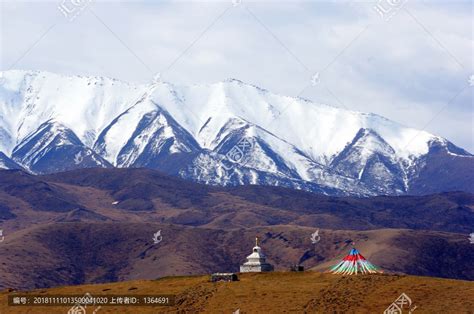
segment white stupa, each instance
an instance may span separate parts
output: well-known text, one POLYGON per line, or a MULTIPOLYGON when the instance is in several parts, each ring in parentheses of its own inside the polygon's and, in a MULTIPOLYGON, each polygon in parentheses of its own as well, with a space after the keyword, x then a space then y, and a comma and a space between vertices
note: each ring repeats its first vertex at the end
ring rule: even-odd
POLYGON ((244 264, 240 266, 240 273, 249 272, 264 272, 273 271, 273 266, 266 262, 266 256, 262 253, 262 249, 258 246, 258 238, 256 238, 256 242, 251 255, 247 256, 247 260, 244 264))

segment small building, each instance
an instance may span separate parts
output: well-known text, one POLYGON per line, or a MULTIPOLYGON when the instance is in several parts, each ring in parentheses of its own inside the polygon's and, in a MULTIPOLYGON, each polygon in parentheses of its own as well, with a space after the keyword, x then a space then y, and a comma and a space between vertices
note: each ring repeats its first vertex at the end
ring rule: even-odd
POLYGON ((240 266, 240 272, 244 273, 247 272, 266 272, 273 271, 273 266, 266 262, 266 257, 263 253, 261 248, 258 245, 258 238, 256 238, 255 246, 252 253, 246 259, 248 260, 244 264, 240 266))
POLYGON ((215 273, 211 275, 211 282, 218 282, 223 281, 225 282, 238 281, 238 277, 237 274, 233 273, 215 273))
POLYGON ((297 272, 304 272, 304 266, 302 265, 293 265, 290 267, 290 271, 297 272))

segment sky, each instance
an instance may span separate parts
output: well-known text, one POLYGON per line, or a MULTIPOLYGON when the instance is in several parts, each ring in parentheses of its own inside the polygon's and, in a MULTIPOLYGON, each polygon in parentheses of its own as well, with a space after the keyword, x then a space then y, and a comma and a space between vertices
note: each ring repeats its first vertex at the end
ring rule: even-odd
POLYGON ((208 1, 96 1, 81 0, 47 1, 2 1, 1 5, 0 70, 16 69, 49 71, 69 75, 107 76, 130 82, 147 83, 157 77, 175 84, 204 84, 235 78, 280 94, 299 97, 352 110, 379 114, 397 122, 442 136, 474 154, 474 119, 473 88, 468 80, 474 73, 474 15, 474 1, 408 1, 402 0, 358 1, 249 1, 242 0, 208 1))

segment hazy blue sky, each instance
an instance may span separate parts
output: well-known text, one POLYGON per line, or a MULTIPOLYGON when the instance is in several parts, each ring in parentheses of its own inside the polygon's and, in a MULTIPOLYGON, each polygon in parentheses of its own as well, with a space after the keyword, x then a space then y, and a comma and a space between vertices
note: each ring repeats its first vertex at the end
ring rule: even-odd
MULTIPOLYGON (((378 1, 277 1, 230 1, 161 1, 139 2, 93 1, 71 22, 57 9, 61 1, 53 2, 38 1, 30 2, 7 1, 1 3, 1 69, 35 69, 70 74, 107 76, 134 82, 149 82, 157 72, 164 80, 179 84, 215 82, 231 77, 286 95, 302 97, 359 111, 373 112, 407 125, 426 130, 448 139, 474 153, 473 89, 468 83, 469 75, 474 74, 473 1, 422 1, 383 0, 381 6, 392 14, 390 18, 382 17, 373 9, 378 1), (319 82, 313 86, 310 78, 319 71, 319 82), (404 3, 401 8, 389 6, 394 2, 404 3)), ((68 0, 65 5, 71 9, 71 2, 88 4, 86 0, 68 0)))

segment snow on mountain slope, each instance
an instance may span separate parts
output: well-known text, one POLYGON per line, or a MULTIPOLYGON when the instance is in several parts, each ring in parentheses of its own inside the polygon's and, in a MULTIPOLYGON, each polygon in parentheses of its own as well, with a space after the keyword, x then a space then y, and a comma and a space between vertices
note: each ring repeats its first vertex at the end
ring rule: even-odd
POLYGON ((148 166, 159 161, 159 156, 165 156, 178 153, 189 153, 200 150, 199 145, 195 142, 194 138, 178 125, 170 115, 150 100, 140 99, 137 103, 117 118, 108 126, 104 130, 99 137, 95 145, 94 149, 117 166, 124 167, 135 166, 133 167, 148 166))
MULTIPOLYGON (((168 112, 185 129, 192 134, 203 148, 213 149, 218 143, 213 142, 218 132, 229 119, 237 117, 259 126, 301 149, 306 153, 316 159, 323 156, 331 156, 341 151, 357 132, 361 128, 373 129, 391 145, 399 156, 406 158, 411 155, 418 156, 428 152, 428 142, 436 137, 428 133, 404 127, 377 115, 360 113, 298 99, 273 94, 257 87, 233 80, 207 85, 177 86, 167 83, 157 83, 150 93, 149 86, 136 86, 111 79, 79 76, 67 77, 45 72, 8 71, 4 74, 6 82, 1 90, 2 103, 0 109, 0 115, 9 122, 4 129, 13 138, 22 139, 37 128, 43 122, 53 118, 72 130, 88 147, 93 144, 102 130, 114 119, 132 105, 134 100, 140 97, 149 98, 168 112), (413 137, 413 142, 406 146, 413 137)), ((0 150, 10 153, 14 148, 0 146, 0 150)))
POLYGON ((373 189, 379 190, 380 194, 383 194, 393 190, 399 193, 403 192, 407 187, 405 184, 405 174, 395 157, 395 152, 391 146, 380 136, 375 131, 368 129, 360 129, 353 141, 348 145, 344 149, 337 157, 332 160, 331 167, 338 173, 342 173, 360 181, 373 189))
POLYGON ((0 150, 10 155, 17 143, 36 130, 46 120, 53 119, 72 130, 86 146, 91 146, 95 141, 97 136, 102 130, 107 125, 119 114, 123 112, 130 104, 131 99, 143 94, 143 88, 111 79, 99 77, 87 77, 75 76, 67 77, 47 72, 29 71, 8 71, 3 73, 5 81, 0 88, 0 150))
POLYGON ((316 159, 326 156, 331 156, 341 151, 361 128, 372 129, 382 136, 394 149, 397 155, 404 158, 411 156, 419 156, 428 152, 428 141, 437 138, 427 132, 405 127, 377 115, 356 112, 321 104, 315 104, 306 100, 273 94, 263 89, 234 80, 229 80, 208 85, 196 85, 188 87, 179 87, 168 84, 163 84, 156 88, 151 96, 154 101, 164 108, 185 128, 192 134, 203 147, 213 149, 212 141, 217 133, 230 118, 237 117, 264 128, 278 137, 302 149, 303 152, 316 159))
POLYGON ((15 148, 12 154, 13 160, 18 163, 37 173, 56 172, 77 169, 77 168, 100 167, 110 167, 109 163, 89 148, 84 145, 74 133, 74 132, 57 122, 50 120, 41 125, 36 131, 32 133, 20 142, 15 148))
MULTIPOLYGON (((224 185, 257 184, 279 185, 337 195, 403 194, 411 190, 426 191, 426 187, 411 186, 413 182, 425 182, 432 179, 433 171, 425 171, 431 161, 460 163, 456 171, 473 165, 473 156, 440 137, 401 125, 377 115, 357 112, 276 94, 252 85, 233 79, 206 85, 179 86, 161 81, 145 85, 133 85, 112 79, 97 77, 63 76, 46 72, 22 71, 8 71, 3 73, 5 81, 0 87, 0 150, 31 171, 38 173, 45 173, 84 167, 149 167, 203 183, 224 185), (426 158, 434 152, 433 147, 438 147, 436 158, 426 158), (467 158, 461 164, 457 158, 467 158), (245 143, 249 144, 242 148, 245 152, 238 150, 245 143)), ((454 177, 445 182, 456 181, 454 177)))
POLYGON ((4 153, 0 152, 0 169, 21 169, 23 168, 6 156, 4 153))

